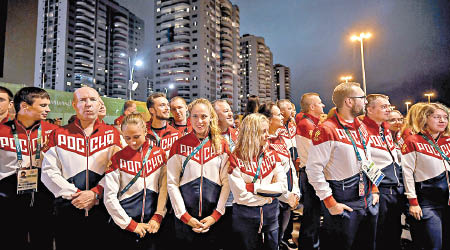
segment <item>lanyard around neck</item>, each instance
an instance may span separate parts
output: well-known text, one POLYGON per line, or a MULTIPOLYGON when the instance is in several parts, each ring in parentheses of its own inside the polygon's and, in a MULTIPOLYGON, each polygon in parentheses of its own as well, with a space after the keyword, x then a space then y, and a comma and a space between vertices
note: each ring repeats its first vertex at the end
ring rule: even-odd
MULTIPOLYGON (((334 115, 339 124, 339 125, 343 127, 353 146, 357 159, 361 162, 362 160, 362 158, 359 152, 355 142, 350 132, 349 131, 348 127, 344 126, 340 121, 336 114, 334 115)), ((359 128, 357 129, 361 139, 361 142, 363 146, 365 154, 367 154, 367 149, 365 141, 363 136, 359 128)), ((367 159, 367 156, 366 157, 367 159)))
POLYGON ((260 173, 261 166, 262 164, 262 160, 264 156, 264 153, 261 153, 259 156, 257 165, 257 169, 254 177, 252 183, 255 183, 257 180, 260 173))
MULTIPOLYGON (((19 160, 19 165, 21 165, 23 161, 23 156, 19 139, 18 137, 16 125, 13 122, 12 126, 12 130, 15 142, 17 156, 18 162, 19 160)), ((41 128, 40 124, 38 128, 37 143, 35 156, 35 160, 37 161, 40 160, 40 156, 41 142, 41 128)), ((32 164, 30 161, 30 168, 32 164)))
POLYGON ((207 137, 202 140, 202 141, 188 156, 183 163, 180 175, 180 179, 183 176, 186 166, 189 161, 209 140, 209 137, 207 137))

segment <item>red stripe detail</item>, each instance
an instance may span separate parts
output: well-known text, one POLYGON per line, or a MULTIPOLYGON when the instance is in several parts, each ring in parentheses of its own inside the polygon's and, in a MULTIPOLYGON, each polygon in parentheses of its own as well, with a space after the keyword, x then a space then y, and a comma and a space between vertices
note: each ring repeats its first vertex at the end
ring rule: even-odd
POLYGON ((407 199, 409 200, 409 204, 412 206, 418 206, 419 205, 418 200, 417 198, 410 198, 412 199, 407 199))
POLYGON ((221 218, 222 214, 216 210, 215 209, 211 215, 215 220, 216 222, 221 218))
POLYGON ((90 190, 98 194, 99 196, 103 194, 103 190, 104 188, 100 185, 98 185, 96 186, 90 190))
POLYGON ((192 217, 189 213, 185 212, 181 217, 180 219, 183 223, 188 224, 189 221, 192 217))
POLYGON ((159 223, 160 225, 163 218, 162 215, 156 214, 154 214, 151 219, 152 220, 153 220, 159 223))
POLYGON ((134 231, 136 228, 138 224, 136 221, 132 220, 131 220, 129 225, 124 229, 127 230, 131 232, 135 232, 134 231))
POLYGON ((333 196, 331 195, 329 196, 323 200, 326 207, 326 208, 330 208, 336 205, 337 203, 333 196))
POLYGON ((247 183, 246 186, 246 190, 249 192, 254 193, 254 183, 247 183))

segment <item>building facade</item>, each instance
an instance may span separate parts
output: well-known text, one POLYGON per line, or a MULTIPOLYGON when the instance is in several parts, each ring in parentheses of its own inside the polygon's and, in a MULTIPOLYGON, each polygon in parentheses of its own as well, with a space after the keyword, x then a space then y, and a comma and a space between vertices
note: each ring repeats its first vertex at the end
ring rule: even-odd
POLYGON ((227 99, 235 111, 239 111, 240 82, 239 71, 240 67, 239 28, 239 9, 228 0, 155 0, 156 61, 154 67, 153 89, 157 92, 166 92, 169 97, 180 96, 184 98, 189 102, 197 98, 205 98, 211 100, 222 98, 227 99))
POLYGON ((82 86, 89 86, 95 88, 102 95, 126 99, 131 95, 129 81, 137 70, 134 65, 139 56, 144 37, 144 21, 112 0, 39 0, 38 11, 34 86, 66 91, 71 91, 82 86))
POLYGON ((264 38, 246 34, 241 37, 241 55, 242 57, 241 72, 244 101, 242 103, 242 110, 245 107, 248 96, 254 95, 259 97, 260 102, 263 102, 276 99, 273 81, 273 55, 269 48, 265 43, 264 38))
POLYGON ((280 64, 276 64, 275 63, 273 73, 274 71, 275 92, 276 97, 278 100, 285 99, 290 99, 291 97, 291 89, 290 72, 290 68, 286 66, 280 64))

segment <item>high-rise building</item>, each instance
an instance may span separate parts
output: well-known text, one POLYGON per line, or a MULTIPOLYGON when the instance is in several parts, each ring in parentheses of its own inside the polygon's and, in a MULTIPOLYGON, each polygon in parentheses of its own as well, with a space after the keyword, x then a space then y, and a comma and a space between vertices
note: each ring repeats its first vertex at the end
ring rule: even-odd
POLYGON ((283 99, 290 99, 291 97, 291 91, 290 72, 290 68, 286 66, 279 64, 275 64, 274 67, 274 75, 275 89, 276 97, 278 100, 283 99))
MULTIPOLYGON (((269 48, 265 43, 264 38, 255 36, 254 35, 244 34, 241 38, 241 50, 242 62, 241 67, 242 83, 244 100, 245 100, 251 95, 259 96, 260 102, 275 100, 275 94, 273 85, 273 55, 269 48)), ((247 102, 243 100, 242 107, 244 108, 247 102)))
POLYGON ((205 98, 211 100, 219 98, 226 98, 237 111, 239 107, 239 90, 240 86, 239 67, 239 9, 228 0, 204 0, 200 1, 194 0, 155 0, 156 59, 154 70, 154 91, 166 92, 170 97, 178 95, 184 98, 189 102, 197 98, 205 98))
POLYGON ((144 22, 132 13, 112 0, 39 0, 37 30, 34 84, 41 87, 67 91, 71 91, 82 86, 90 86, 98 90, 101 95, 128 99, 130 95, 129 80, 136 69, 134 64, 139 56, 143 40, 144 22))

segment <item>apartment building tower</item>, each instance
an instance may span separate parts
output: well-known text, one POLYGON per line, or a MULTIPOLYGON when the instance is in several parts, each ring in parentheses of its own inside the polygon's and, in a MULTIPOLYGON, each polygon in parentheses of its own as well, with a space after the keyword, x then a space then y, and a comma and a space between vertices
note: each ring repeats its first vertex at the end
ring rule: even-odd
POLYGON ((253 95, 258 96, 261 102, 272 100, 275 100, 275 91, 273 85, 273 55, 269 48, 265 43, 264 38, 248 34, 244 34, 241 38, 241 54, 242 58, 241 71, 244 101, 242 101, 242 110, 245 107, 248 96, 253 95))
POLYGON ((291 91, 290 72, 290 68, 286 66, 280 64, 276 64, 275 63, 273 72, 274 72, 275 91, 277 100, 278 99, 290 99, 291 97, 291 91))
POLYGON ((211 100, 222 98, 227 99, 235 111, 239 111, 240 105, 240 77, 239 73, 240 63, 239 9, 228 0, 155 0, 156 60, 154 70, 154 78, 153 87, 155 91, 168 93, 168 97, 181 96, 189 102, 197 98, 205 98, 211 100))
POLYGON ((100 95, 128 99, 130 95, 129 81, 134 63, 139 55, 143 41, 144 33, 144 21, 112 0, 39 0, 38 11, 34 86, 66 91, 71 91, 82 86, 89 86, 97 89, 100 95))

